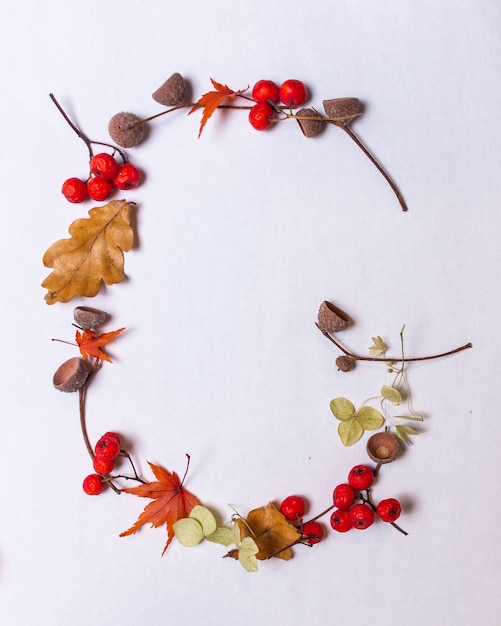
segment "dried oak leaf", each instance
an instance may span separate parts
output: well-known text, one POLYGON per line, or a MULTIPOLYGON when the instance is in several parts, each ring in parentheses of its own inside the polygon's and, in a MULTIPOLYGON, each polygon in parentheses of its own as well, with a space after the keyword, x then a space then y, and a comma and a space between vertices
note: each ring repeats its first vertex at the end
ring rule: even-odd
POLYGON ((124 263, 123 252, 131 250, 134 240, 133 231, 130 225, 130 209, 133 204, 122 200, 114 200, 103 206, 94 208, 89 211, 89 218, 81 218, 74 221, 69 228, 71 238, 57 241, 44 253, 43 262, 46 267, 53 268, 53 272, 43 281, 41 286, 48 289, 45 299, 47 303, 66 302, 77 296, 94 296, 98 293, 101 281, 109 285, 121 282, 124 277, 124 263))
POLYGON ((248 88, 236 91, 223 84, 216 82, 211 77, 211 81, 215 89, 214 91, 210 91, 202 95, 189 112, 188 115, 203 107, 203 112, 198 137, 200 137, 206 123, 216 109, 220 106, 228 99, 234 100, 239 95, 243 94, 248 88))
POLYGON ((132 527, 120 534, 121 537, 133 534, 144 524, 149 523, 156 528, 166 523, 168 538, 162 554, 164 554, 174 537, 173 527, 176 521, 188 516, 194 506, 200 504, 199 499, 183 487, 183 483, 175 472, 170 472, 160 466, 148 463, 157 480, 136 487, 121 489, 126 493, 153 499, 146 507, 132 527))
POLYGON ((100 360, 104 360, 108 362, 112 362, 110 357, 103 351, 102 347, 106 345, 118 335, 126 329, 124 327, 117 330, 96 335, 94 331, 88 329, 84 329, 83 332, 76 330, 76 341, 79 347, 80 353, 86 361, 90 357, 100 360))
POLYGON ((264 560, 272 556, 275 556, 284 560, 289 560, 292 556, 292 550, 289 546, 298 540, 301 536, 300 532, 294 527, 274 505, 271 501, 266 506, 255 509, 249 512, 246 520, 239 519, 234 523, 238 524, 241 538, 252 537, 255 541, 259 549, 256 558, 260 560, 264 560))

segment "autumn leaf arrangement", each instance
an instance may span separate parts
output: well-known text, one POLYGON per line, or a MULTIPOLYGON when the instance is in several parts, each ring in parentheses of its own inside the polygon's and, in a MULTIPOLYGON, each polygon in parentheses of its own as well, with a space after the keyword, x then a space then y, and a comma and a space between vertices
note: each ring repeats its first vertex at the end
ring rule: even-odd
MULTIPOLYGON (((99 495, 106 490, 133 495, 150 500, 134 524, 119 536, 133 535, 144 525, 166 528, 167 536, 163 554, 175 538, 182 545, 192 547, 206 541, 223 546, 226 550, 222 556, 236 560, 249 572, 257 571, 259 561, 275 558, 290 560, 295 546, 314 546, 324 539, 327 529, 319 520, 330 513, 330 526, 334 531, 365 530, 377 520, 387 522, 403 534, 408 534, 396 523, 402 508, 397 498, 388 498, 375 502, 373 495, 374 484, 382 467, 396 459, 401 451, 418 433, 423 416, 412 408, 407 366, 412 361, 434 359, 457 353, 472 346, 467 344, 448 352, 429 356, 408 358, 404 353, 403 328, 400 335, 401 354, 397 357, 386 357, 387 345, 381 337, 374 337, 368 356, 361 356, 347 350, 333 335, 350 325, 350 318, 333 304, 324 301, 318 312, 317 328, 343 353, 335 360, 340 372, 352 371, 358 362, 380 362, 394 377, 391 385, 381 385, 379 393, 357 406, 345 397, 334 398, 329 405, 338 423, 338 432, 342 443, 348 447, 362 440, 366 431, 375 431, 365 442, 370 461, 351 468, 345 481, 335 486, 331 500, 323 511, 305 519, 306 501, 301 495, 289 495, 278 503, 272 501, 243 515, 235 510, 225 522, 184 487, 190 463, 189 454, 183 478, 156 464, 148 463, 154 479, 149 480, 139 475, 132 457, 123 447, 121 435, 107 431, 93 445, 87 433, 86 399, 89 387, 103 366, 112 363, 106 347, 126 329, 101 332, 110 319, 104 311, 86 306, 77 306, 73 312, 75 331, 74 342, 81 355, 66 360, 54 373, 53 384, 58 391, 78 393, 79 427, 94 470, 83 480, 83 491, 89 495, 99 495)), ((185 109, 191 114, 201 111, 200 136, 207 122, 219 108, 246 112, 251 126, 257 130, 267 130, 286 120, 294 120, 306 138, 316 137, 330 124, 342 129, 363 151, 387 181, 405 212, 407 207, 395 183, 353 132, 350 125, 363 111, 357 98, 337 98, 323 101, 324 114, 312 107, 303 107, 309 95, 303 81, 287 80, 280 85, 268 80, 258 81, 252 89, 234 90, 211 79, 213 89, 204 94, 195 102, 190 102, 188 83, 176 72, 153 95, 153 99, 167 109, 143 119, 131 113, 120 112, 110 119, 109 132, 113 143, 92 140, 74 125, 53 95, 52 100, 66 121, 87 147, 89 155, 89 171, 86 179, 74 177, 64 181, 62 192, 70 202, 77 204, 89 199, 102 202, 118 191, 129 191, 139 186, 142 174, 130 162, 124 150, 138 146, 145 138, 145 129, 158 118, 185 109)), ((76 297, 92 297, 98 294, 102 282, 110 286, 124 279, 124 253, 132 249, 135 238, 130 216, 135 204, 124 199, 113 199, 103 206, 91 208, 87 217, 75 220, 69 227, 70 238, 57 241, 43 255, 43 264, 53 270, 41 285, 47 290, 46 304, 65 303, 76 297)))

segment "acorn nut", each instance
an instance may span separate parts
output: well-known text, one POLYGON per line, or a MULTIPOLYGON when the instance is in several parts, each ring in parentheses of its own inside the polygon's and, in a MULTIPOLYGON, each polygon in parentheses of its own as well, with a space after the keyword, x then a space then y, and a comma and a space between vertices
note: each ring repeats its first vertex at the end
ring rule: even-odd
POLYGON ((398 439, 392 434, 386 431, 372 435, 368 440, 366 448, 369 456, 375 463, 385 464, 395 460, 399 452, 399 446, 398 439))
POLYGON ((63 392, 74 392, 78 391, 84 386, 91 371, 91 367, 89 363, 80 357, 73 357, 65 362, 58 368, 53 377, 53 383, 55 388, 63 392))
POLYGON ((359 99, 351 97, 345 97, 333 99, 323 101, 324 110, 329 118, 342 118, 335 121, 331 119, 331 123, 338 125, 349 125, 353 119, 359 115, 360 111, 360 103, 359 99))
POLYGON ((325 125, 323 120, 319 119, 320 115, 313 108, 302 108, 296 112, 296 119, 305 137, 310 138, 319 135, 322 131, 325 125), (317 118, 315 119, 298 119, 301 118, 311 118, 317 118))
POLYGON ((81 329, 93 330, 101 326, 108 320, 108 313, 92 308, 79 306, 74 309, 74 321, 81 329))
POLYGON ((138 145, 142 140, 144 135, 145 127, 141 122, 139 117, 132 113, 125 112, 121 112, 114 115, 111 119, 108 126, 109 135, 115 143, 124 148, 130 148, 138 145))
POLYGON ((180 73, 173 73, 152 95, 153 99, 160 104, 167 106, 176 106, 185 103, 187 88, 186 83, 183 77, 180 73))
POLYGON ((350 322, 350 318, 342 311, 329 302, 323 301, 319 309, 318 316, 318 325, 321 331, 332 333, 338 332, 346 328, 350 322))

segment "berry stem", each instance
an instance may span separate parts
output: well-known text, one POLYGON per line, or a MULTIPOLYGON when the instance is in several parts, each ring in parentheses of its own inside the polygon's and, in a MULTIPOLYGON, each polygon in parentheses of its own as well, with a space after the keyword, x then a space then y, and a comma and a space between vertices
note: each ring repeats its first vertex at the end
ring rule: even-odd
POLYGON ((85 403, 87 388, 91 379, 96 373, 100 366, 100 361, 96 360, 90 373, 83 387, 79 391, 79 403, 80 425, 85 445, 92 461, 94 458, 94 451, 89 439, 86 424, 85 403))
POLYGON ((372 154, 350 128, 348 124, 336 124, 345 131, 375 166, 386 180, 396 196, 400 204, 403 211, 407 211, 408 209, 404 199, 396 185, 382 166, 372 154))
POLYGON ((318 323, 316 323, 317 328, 321 331, 323 335, 327 338, 340 350, 347 356, 355 360, 377 362, 407 362, 405 363, 412 362, 436 359, 455 354, 466 349, 472 348, 472 344, 471 342, 451 350, 442 353, 420 357, 416 357, 410 358, 406 357, 396 358, 386 358, 362 356, 351 353, 337 342, 328 332, 321 329, 318 323))
POLYGON ((317 515, 309 520, 308 521, 307 523, 315 521, 322 517, 328 513, 333 509, 335 508, 335 507, 334 503, 317 515))

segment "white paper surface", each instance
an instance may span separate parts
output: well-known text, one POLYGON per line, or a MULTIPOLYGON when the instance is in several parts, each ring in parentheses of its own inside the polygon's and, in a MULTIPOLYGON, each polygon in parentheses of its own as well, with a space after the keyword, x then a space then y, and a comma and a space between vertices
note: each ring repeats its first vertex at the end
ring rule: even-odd
POLYGON ((1 102, 3 227, 0 231, 3 369, 1 378, 0 461, 3 488, 0 521, 0 612, 5 626, 87 624, 109 619, 118 624, 185 625, 322 623, 456 626, 498 623, 499 515, 498 378, 500 180, 499 165, 501 91, 499 86, 501 9, 496 1, 333 1, 273 3, 136 3, 32 2, 18 1, 0 24, 3 91, 1 102), (353 465, 367 460, 363 444, 343 448, 328 406, 332 397, 346 396, 358 404, 392 380, 381 365, 363 364, 349 375, 335 371, 337 352, 314 327, 319 304, 328 299, 347 311, 356 323, 339 338, 354 352, 366 353, 372 335, 383 335, 397 354, 403 325, 408 356, 440 352, 471 341, 474 349, 443 360, 408 366, 415 406, 427 415, 421 433, 403 457, 382 472, 375 497, 400 497, 406 506, 401 521, 407 537, 380 523, 364 532, 334 533, 313 549, 298 547, 293 561, 267 561, 252 575, 222 556, 225 550, 208 543, 189 550, 174 543, 162 559, 166 530, 144 528, 134 537, 118 538, 138 517, 146 501, 110 493, 91 499, 80 490, 83 477, 92 471, 79 431, 77 396, 56 393, 50 381, 58 365, 77 351, 50 338, 72 339, 73 306, 91 305, 112 313, 111 328, 128 327, 110 349, 115 363, 103 368, 88 394, 88 416, 91 439, 110 429, 121 433, 145 475, 148 460, 183 474, 187 452, 192 460, 187 486, 224 519, 231 517, 230 504, 243 513, 296 492, 307 497, 312 515, 330 504, 332 491, 353 465), (126 255, 126 282, 103 290, 95 299, 46 306, 40 284, 49 271, 41 264, 42 253, 94 204, 70 206, 59 192, 65 178, 86 175, 87 150, 52 105, 47 93, 53 92, 72 119, 92 138, 106 141, 108 118, 123 109, 145 117, 162 110, 149 96, 175 70, 187 77, 197 98, 210 88, 210 77, 239 90, 262 78, 305 80, 313 106, 321 110, 323 99, 354 95, 364 103, 365 113, 352 127, 387 168, 406 198, 410 211, 405 215, 382 177, 344 133, 333 127, 316 139, 305 139, 291 120, 263 134, 252 130, 243 112, 214 115, 198 140, 199 114, 178 113, 152 123, 149 139, 129 154, 146 179, 128 198, 137 202, 137 247, 126 255))

